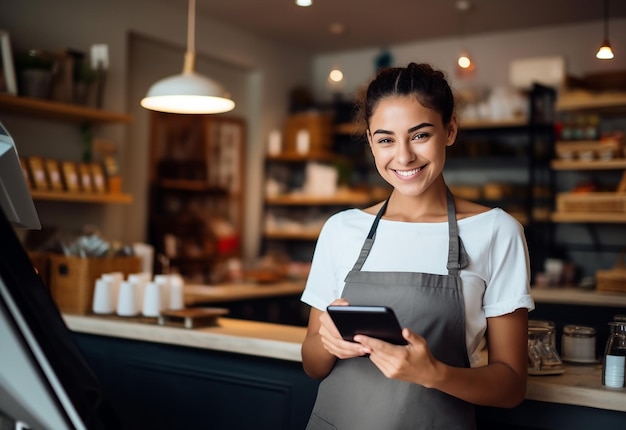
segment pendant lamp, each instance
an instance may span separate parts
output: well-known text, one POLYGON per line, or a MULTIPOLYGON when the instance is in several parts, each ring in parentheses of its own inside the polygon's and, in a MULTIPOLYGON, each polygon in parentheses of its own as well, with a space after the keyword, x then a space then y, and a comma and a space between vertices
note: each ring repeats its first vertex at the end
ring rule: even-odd
POLYGON ((605 0, 604 5, 604 39, 602 45, 596 54, 596 58, 605 60, 608 59, 613 59, 614 55, 611 47, 609 41, 608 35, 609 7, 608 0, 605 0))
POLYGON ((195 72, 195 0, 189 0, 187 46, 187 50, 185 54, 183 72, 178 75, 167 77, 153 84, 148 91, 146 97, 141 100, 141 106, 147 109, 164 112, 186 114, 211 114, 227 112, 233 109, 235 105, 233 101, 226 97, 223 88, 216 82, 195 72))

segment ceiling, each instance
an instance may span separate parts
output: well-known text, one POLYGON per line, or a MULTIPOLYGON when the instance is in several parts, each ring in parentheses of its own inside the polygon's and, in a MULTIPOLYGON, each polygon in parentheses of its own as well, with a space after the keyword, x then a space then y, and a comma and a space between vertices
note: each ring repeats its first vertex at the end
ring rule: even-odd
MULTIPOLYGON (((415 41, 453 37, 465 35, 525 29, 602 20, 604 15, 603 2, 599 0, 465 0, 460 3, 470 3, 469 11, 461 11, 457 6, 458 0, 313 0, 313 6, 306 8, 296 6, 293 0, 197 0, 197 14, 221 21, 268 39, 316 54, 330 52, 387 46, 415 41), (338 22, 344 29, 340 34, 333 34, 329 29, 338 22)), ((626 18, 626 0, 609 0, 609 18, 626 18)), ((598 25, 598 43, 601 43, 603 27, 598 25)), ((186 3, 179 0, 168 0, 187 8, 186 3)))

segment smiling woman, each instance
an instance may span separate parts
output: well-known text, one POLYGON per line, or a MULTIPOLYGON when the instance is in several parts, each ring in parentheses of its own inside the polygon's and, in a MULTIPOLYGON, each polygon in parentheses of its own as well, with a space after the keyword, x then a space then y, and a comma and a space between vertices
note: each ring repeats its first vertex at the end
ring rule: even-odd
POLYGON ((407 67, 382 69, 368 87, 359 111, 378 172, 394 188, 388 199, 362 211, 354 209, 338 213, 327 221, 320 235, 302 300, 311 306, 307 333, 301 349, 304 371, 314 379, 322 379, 308 429, 369 429, 442 428, 475 429, 474 404, 511 408, 523 400, 526 386, 528 310, 535 306, 530 295, 527 248, 521 224, 500 209, 491 209, 451 195, 443 176, 447 147, 454 144, 457 133, 453 94, 443 74, 428 65, 411 63, 407 67), (385 306, 393 310, 399 320, 406 345, 393 344, 359 332, 351 341, 343 338, 326 310, 329 305, 385 306), (490 360, 486 366, 479 362, 480 344, 486 334, 490 360), (366 405, 377 404, 375 411, 366 405))

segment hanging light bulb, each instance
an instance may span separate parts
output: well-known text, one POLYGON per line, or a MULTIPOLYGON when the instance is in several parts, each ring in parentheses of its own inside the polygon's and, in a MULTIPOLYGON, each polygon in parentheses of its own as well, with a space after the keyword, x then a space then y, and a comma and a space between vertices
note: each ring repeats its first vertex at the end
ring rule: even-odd
POLYGON ((227 112, 233 109, 235 105, 233 101, 226 97, 223 88, 216 82, 195 72, 195 0, 189 0, 187 46, 182 74, 173 76, 160 80, 151 86, 145 98, 141 100, 141 106, 147 109, 172 113, 195 114, 210 114, 227 112))
POLYGON ((473 64, 470 58, 469 58, 467 54, 463 53, 459 57, 457 61, 458 66, 463 69, 469 69, 473 67, 473 64))
POLYGON ((344 76, 342 71, 337 68, 334 68, 334 69, 330 71, 328 78, 330 82, 338 83, 342 81, 344 76))
POLYGON ((609 41, 608 33, 609 19, 609 5, 608 0, 605 0, 604 5, 604 38, 603 42, 601 46, 596 54, 596 58, 605 60, 606 59, 613 59, 614 55, 611 47, 609 41))
MULTIPOLYGON (((464 19, 463 21, 464 15, 473 7, 469 0, 458 0, 455 5, 459 13, 459 30, 460 36, 463 41, 464 38, 464 19)), ((458 70, 459 74, 466 75, 466 72, 471 72, 474 68, 474 62, 470 59, 469 55, 466 51, 462 51, 460 55, 457 60, 458 70)))
POLYGON ((295 0, 296 5, 300 6, 301 7, 308 7, 312 5, 312 0, 295 0))

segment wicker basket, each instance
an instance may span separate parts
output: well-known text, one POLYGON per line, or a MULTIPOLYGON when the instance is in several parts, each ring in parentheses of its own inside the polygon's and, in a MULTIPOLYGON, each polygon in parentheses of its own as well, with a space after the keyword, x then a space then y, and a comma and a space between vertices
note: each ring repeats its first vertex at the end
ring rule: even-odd
POLYGON ((560 212, 565 212, 622 213, 626 216, 626 193, 604 192, 595 192, 593 193, 561 193, 557 195, 557 210, 560 212))
POLYGON ((613 292, 626 292, 626 265, 624 261, 624 254, 622 253, 619 257, 616 265, 613 269, 607 270, 600 270, 596 271, 596 289, 600 291, 613 292))
POLYGON ((101 274, 112 272, 121 272, 125 275, 141 272, 142 262, 140 257, 131 256, 127 257, 95 258, 84 258, 49 254, 49 286, 53 297, 57 305, 62 312, 81 314, 91 313, 95 282, 101 274))

